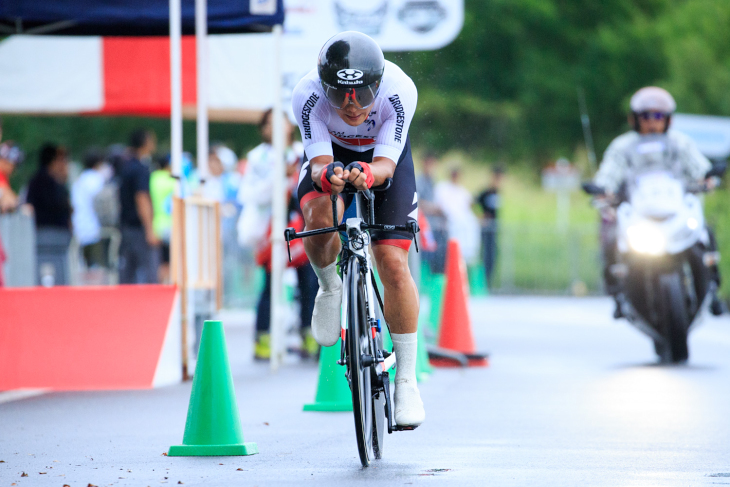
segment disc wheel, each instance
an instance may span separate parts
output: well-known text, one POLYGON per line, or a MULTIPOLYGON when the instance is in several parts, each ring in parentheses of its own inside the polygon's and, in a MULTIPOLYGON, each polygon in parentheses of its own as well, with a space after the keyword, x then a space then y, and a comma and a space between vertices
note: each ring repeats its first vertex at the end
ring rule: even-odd
POLYGON ((359 270, 359 263, 356 257, 351 257, 348 268, 349 281, 350 285, 349 298, 347 341, 350 370, 350 378, 355 428, 358 451, 362 466, 367 467, 372 459, 377 457, 374 450, 373 433, 378 429, 374 420, 371 367, 363 367, 362 362, 362 354, 370 354, 367 319, 364 296, 363 287, 359 270))

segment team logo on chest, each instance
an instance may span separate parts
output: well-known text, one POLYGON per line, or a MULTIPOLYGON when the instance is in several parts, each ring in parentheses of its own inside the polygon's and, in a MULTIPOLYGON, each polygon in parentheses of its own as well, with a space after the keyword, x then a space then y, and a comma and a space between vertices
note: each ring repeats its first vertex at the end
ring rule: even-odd
POLYGON ((365 146, 375 144, 376 140, 376 136, 368 136, 356 134, 347 134, 344 132, 330 131, 331 136, 335 138, 342 143, 347 145, 358 146, 365 146))

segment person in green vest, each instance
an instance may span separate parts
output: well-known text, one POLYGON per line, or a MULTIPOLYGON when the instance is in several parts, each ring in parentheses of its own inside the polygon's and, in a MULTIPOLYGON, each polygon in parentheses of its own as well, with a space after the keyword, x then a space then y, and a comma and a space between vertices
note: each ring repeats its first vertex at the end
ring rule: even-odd
POLYGON ((170 239, 172 224, 172 200, 175 190, 176 181, 171 174, 170 158, 168 156, 161 158, 158 162, 160 168, 152 172, 150 179, 150 196, 152 201, 153 213, 153 228, 155 235, 161 240, 160 250, 161 254, 160 265, 158 272, 158 278, 160 283, 169 283, 170 275, 170 239))

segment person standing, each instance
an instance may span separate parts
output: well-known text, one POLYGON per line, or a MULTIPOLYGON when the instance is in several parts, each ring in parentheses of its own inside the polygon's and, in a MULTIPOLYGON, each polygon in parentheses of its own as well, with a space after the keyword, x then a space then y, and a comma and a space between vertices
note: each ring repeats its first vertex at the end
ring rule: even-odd
POLYGON ((438 162, 436 156, 431 153, 427 153, 423 160, 423 168, 422 172, 416 179, 416 183, 419 207, 422 212, 427 218, 436 246, 434 251, 426 252, 424 248, 424 257, 429 264, 432 273, 443 273, 445 265, 445 255, 448 237, 448 230, 445 215, 440 207, 435 201, 435 189, 434 172, 438 162))
POLYGON ((158 280, 161 284, 170 282, 170 242, 172 230, 172 215, 173 199, 176 187, 176 181, 171 172, 171 162, 169 156, 158 159, 159 168, 151 173, 150 182, 150 195, 153 208, 153 227, 155 234, 160 241, 158 280))
MULTIPOLYGON (((18 197, 12 189, 10 185, 9 179, 17 164, 22 161, 22 152, 15 146, 11 143, 0 144, 0 213, 15 211, 18 205, 18 197)), ((3 265, 6 260, 6 257, 1 237, 0 239, 0 288, 4 286, 4 280, 3 265)), ((1 119, 0 121, 0 135, 1 133, 1 119)))
POLYGON ((87 267, 102 267, 106 266, 104 247, 101 238, 101 225, 94 206, 95 199, 103 188, 106 182, 106 178, 102 169, 106 164, 103 151, 92 147, 85 156, 84 163, 85 168, 73 184, 71 190, 73 233, 80 246, 85 263, 87 267))
MULTIPOLYGON (((256 247, 256 260, 265 270, 265 281, 257 304, 255 358, 261 360, 270 359, 271 253, 270 230, 272 189, 273 181, 271 176, 274 157, 272 142, 272 117, 273 111, 270 109, 265 112, 259 125, 262 142, 247 154, 248 165, 242 179, 239 191, 239 200, 243 206, 241 222, 251 222, 244 225, 239 224, 239 241, 256 247)), ((316 276, 308 260, 304 259, 296 268, 300 306, 300 332, 303 344, 302 355, 309 356, 316 356, 318 346, 311 333, 311 324, 315 297, 319 288, 316 276)), ((285 156, 286 165, 286 176, 289 180, 287 186, 289 201, 288 216, 289 226, 293 226, 296 219, 301 220, 301 212, 297 200, 291 197, 295 187, 297 171, 300 159, 292 146, 291 139, 292 127, 284 116, 285 137, 287 148, 285 156)))
POLYGON ((445 215, 448 225, 449 239, 454 239, 458 241, 462 255, 466 263, 471 264, 478 257, 479 245, 479 223, 471 209, 473 198, 469 191, 460 183, 461 170, 454 167, 451 171, 449 180, 438 183, 435 188, 435 200, 445 215))
POLYGON ((13 211, 18 205, 19 200, 17 195, 11 188, 9 179, 18 164, 22 161, 23 155, 19 148, 10 142, 0 144, 0 213, 13 211))
POLYGON ((496 263, 497 253, 497 237, 498 227, 497 222, 498 211, 500 204, 500 190, 504 173, 504 169, 500 166, 493 167, 491 185, 478 195, 477 200, 483 212, 482 223, 482 248, 485 272, 488 287, 491 287, 494 268, 496 263))
POLYGON ((156 149, 156 137, 153 131, 139 128, 131 134, 130 141, 131 158, 122 165, 120 192, 121 213, 120 218, 122 239, 120 250, 120 271, 119 281, 123 284, 148 284, 157 282, 158 253, 160 241, 153 229, 153 208, 150 196, 150 172, 152 157, 156 149))
POLYGON ((29 183, 27 201, 34 208, 36 231, 38 277, 39 283, 45 286, 64 285, 69 284, 69 275, 67 254, 71 239, 71 218, 72 210, 69 192, 66 185, 68 179, 69 165, 66 148, 47 142, 40 150, 40 167, 29 183))

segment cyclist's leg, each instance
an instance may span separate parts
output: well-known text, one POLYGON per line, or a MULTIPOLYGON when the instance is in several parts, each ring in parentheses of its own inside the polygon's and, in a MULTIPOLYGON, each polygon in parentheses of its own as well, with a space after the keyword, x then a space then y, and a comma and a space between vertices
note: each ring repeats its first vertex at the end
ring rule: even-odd
MULTIPOLYGON (((338 234, 334 233, 311 237, 304 239, 304 247, 313 269, 318 278, 319 286, 312 315, 312 334, 317 342, 323 346, 331 346, 335 344, 340 335, 340 313, 342 286, 342 282, 337 272, 336 261, 341 246, 338 234)), ((312 184, 310 164, 305 161, 302 167, 298 189, 298 196, 299 202, 305 222, 305 230, 311 230, 333 226, 331 201, 328 194, 317 192, 312 184)), ((338 199, 338 218, 341 218, 344 208, 342 201, 338 199)))
MULTIPOLYGON (((411 276, 408 264, 408 252, 411 242, 411 235, 404 232, 373 232, 373 249, 378 270, 384 289, 384 315, 392 331, 391 335, 397 362, 395 385, 395 421, 400 426, 417 426, 425 420, 425 413, 416 381, 417 333, 419 302, 417 287, 411 276)), ((403 224, 409 219, 417 219, 417 201, 414 173, 409 140, 398 162, 391 187, 385 192, 376 195, 375 219, 379 224, 403 224)))

